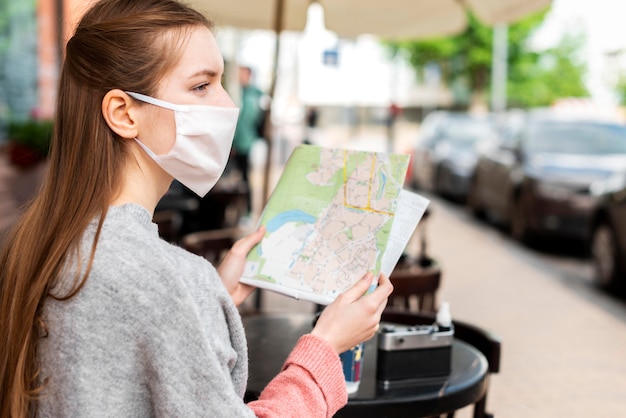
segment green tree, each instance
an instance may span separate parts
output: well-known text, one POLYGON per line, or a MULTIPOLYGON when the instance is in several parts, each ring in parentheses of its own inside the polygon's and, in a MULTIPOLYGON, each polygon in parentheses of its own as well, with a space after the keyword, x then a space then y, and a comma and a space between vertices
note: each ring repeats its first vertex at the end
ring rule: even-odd
MULTIPOLYGON (((546 16, 547 9, 510 25, 508 29, 508 70, 507 93, 509 106, 519 106, 524 107, 549 105, 555 98, 569 96, 588 96, 582 81, 586 68, 584 62, 575 57, 585 39, 578 36, 566 36, 557 47, 541 52, 533 51, 530 46, 531 38, 546 16)), ((485 103, 491 80, 493 29, 483 24, 470 14, 468 18, 468 26, 463 33, 450 37, 421 40, 411 40, 388 43, 393 54, 403 51, 421 79, 424 69, 434 63, 439 66, 442 80, 454 91, 458 105, 468 105, 470 97, 485 103)))
POLYGON ((557 99, 565 97, 588 97, 589 93, 583 81, 587 68, 586 64, 580 55, 581 48, 584 44, 585 36, 568 34, 563 37, 558 45, 540 53, 535 53, 535 58, 528 63, 520 62, 511 67, 507 88, 509 97, 509 106, 533 107, 550 105, 557 99))

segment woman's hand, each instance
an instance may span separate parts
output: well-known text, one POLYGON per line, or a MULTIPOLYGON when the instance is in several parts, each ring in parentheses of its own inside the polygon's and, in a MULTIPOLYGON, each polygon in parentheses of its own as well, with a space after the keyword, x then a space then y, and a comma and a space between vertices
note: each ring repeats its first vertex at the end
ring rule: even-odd
POLYGON ((363 296, 371 284, 373 278, 372 274, 368 273, 344 293, 338 296, 335 301, 324 309, 311 333, 328 341, 339 354, 358 344, 373 337, 379 327, 380 317, 387 303, 388 297, 392 293, 393 287, 389 279, 381 273, 377 288, 371 293, 363 296))
POLYGON ((239 282, 243 272, 248 254, 256 244, 260 242, 265 233, 265 228, 261 226, 258 230, 247 236, 236 241, 224 258, 217 269, 222 281, 232 298, 236 306, 240 305, 254 290, 254 287, 239 282))

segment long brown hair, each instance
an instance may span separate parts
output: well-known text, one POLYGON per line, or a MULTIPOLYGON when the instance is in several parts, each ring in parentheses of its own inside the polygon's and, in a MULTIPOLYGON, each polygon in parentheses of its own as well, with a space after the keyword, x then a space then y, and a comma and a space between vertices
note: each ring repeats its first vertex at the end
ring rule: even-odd
POLYGON ((109 204, 121 188, 124 165, 129 154, 124 141, 109 128, 101 113, 101 102, 107 92, 114 88, 151 94, 155 92, 159 81, 174 65, 189 28, 200 25, 213 29, 212 23, 196 11, 174 0, 100 0, 84 15, 67 45, 65 60, 61 71, 48 173, 39 193, 9 234, 0 254, 0 418, 26 417, 32 414, 37 397, 41 390, 37 360, 37 341, 47 333, 41 311, 47 296, 65 300, 77 294, 87 278, 94 255, 99 233, 109 204), (90 254, 82 260, 84 275, 76 278, 71 293, 63 295, 51 295, 68 255, 78 251, 79 241, 90 221, 97 218, 101 220, 90 254))

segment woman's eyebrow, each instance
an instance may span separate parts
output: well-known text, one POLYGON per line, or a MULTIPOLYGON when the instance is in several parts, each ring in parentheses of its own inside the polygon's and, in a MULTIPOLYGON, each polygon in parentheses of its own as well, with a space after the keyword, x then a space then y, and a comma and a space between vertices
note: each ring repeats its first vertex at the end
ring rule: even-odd
POLYGON ((208 69, 204 69, 199 71, 198 71, 190 75, 189 78, 191 78, 199 76, 205 76, 214 77, 218 76, 219 72, 217 71, 212 70, 208 69))

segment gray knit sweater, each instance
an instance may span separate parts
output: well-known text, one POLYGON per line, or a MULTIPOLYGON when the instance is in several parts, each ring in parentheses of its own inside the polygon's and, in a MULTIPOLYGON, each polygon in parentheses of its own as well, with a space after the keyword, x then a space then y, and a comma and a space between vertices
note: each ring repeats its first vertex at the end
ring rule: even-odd
MULTIPOLYGON (((38 352, 43 378, 48 381, 37 409, 39 417, 146 417, 150 416, 189 417, 237 417, 254 415, 242 400, 247 378, 247 351, 244 332, 238 312, 212 265, 206 261, 160 239, 149 212, 140 206, 130 204, 110 208, 100 237, 92 270, 84 286, 76 296, 66 301, 47 299, 44 306, 44 318, 50 335, 40 341, 38 352)), ((92 223, 85 234, 81 251, 84 257, 88 256, 97 224, 92 223)), ((75 263, 71 263, 61 285, 55 292, 62 294, 74 281, 75 263)))

